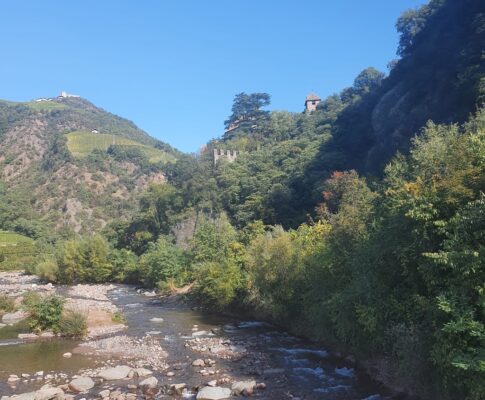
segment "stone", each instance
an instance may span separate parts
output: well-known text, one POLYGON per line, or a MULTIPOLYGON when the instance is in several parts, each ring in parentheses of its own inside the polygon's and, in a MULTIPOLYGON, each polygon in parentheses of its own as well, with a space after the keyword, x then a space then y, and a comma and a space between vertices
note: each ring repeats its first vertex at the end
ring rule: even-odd
MULTIPOLYGON (((17 395, 12 396, 10 399, 21 400, 34 400, 36 392, 27 392, 29 393, 25 393, 17 395)), ((9 399, 8 395, 6 398, 9 399)), ((2 399, 3 400, 3 396, 2 399)))
POLYGON ((20 375, 24 378, 29 378, 30 376, 31 375, 27 373, 23 373, 20 375))
POLYGON ((166 375, 167 377, 171 377, 175 376, 175 373, 171 371, 167 372, 166 375))
POLYGON ((138 377, 145 377, 151 375, 152 375, 152 371, 148 369, 144 368, 136 368, 134 371, 138 377))
POLYGON ((182 393, 186 387, 186 384, 184 383, 180 383, 178 384, 172 384, 170 387, 171 390, 175 392, 175 394, 179 394, 178 395, 182 394, 182 393))
POLYGON ((103 370, 100 371, 97 376, 105 380, 117 380, 126 378, 132 369, 133 368, 131 368, 127 366, 119 366, 111 368, 110 368, 103 370))
POLYGON ((125 400, 137 400, 137 395, 134 393, 127 393, 125 396, 125 400))
POLYGON ((21 333, 16 336, 20 339, 25 340, 35 340, 39 338, 39 336, 33 333, 21 333))
POLYGON ((7 380, 8 383, 13 383, 18 381, 21 379, 17 376, 9 376, 9 378, 7 380))
POLYGON ((217 380, 213 380, 211 381, 210 381, 206 384, 209 386, 213 387, 217 386, 217 380))
POLYGON ((233 383, 231 389, 233 394, 237 396, 244 393, 247 396, 252 394, 256 386, 256 382, 254 381, 239 381, 233 383))
POLYGON ((199 400, 220 400, 229 399, 231 396, 231 390, 227 388, 217 387, 211 387, 207 386, 203 388, 197 393, 196 399, 199 400))
POLYGON ((72 357, 72 353, 71 352, 67 352, 63 354, 63 357, 66 358, 70 358, 72 357))
POLYGON ((197 359, 192 362, 192 366, 199 367, 204 367, 205 365, 205 364, 204 360, 200 359, 197 359))
POLYGON ((151 317, 150 321, 156 323, 162 323, 164 321, 163 318, 159 318, 156 317, 152 318, 151 317))
POLYGON ((158 379, 154 377, 150 377, 140 382, 139 385, 141 387, 142 391, 146 391, 148 389, 153 389, 157 387, 158 383, 158 379))
POLYGON ((110 390, 106 389, 104 390, 103 390, 98 393, 98 397, 102 398, 100 399, 108 398, 110 395, 110 390))
POLYGON ((94 387, 94 381, 89 377, 82 377, 72 380, 69 384, 69 389, 75 392, 84 392, 94 387))
POLYGON ((9 325, 13 325, 27 318, 30 315, 26 312, 21 310, 16 312, 11 313, 7 313, 3 315, 2 320, 3 323, 9 325))
POLYGON ((39 377, 40 377, 44 375, 44 371, 38 371, 34 374, 39 377))
POLYGON ((34 400, 63 400, 64 398, 64 392, 62 389, 45 385, 39 390, 35 392, 34 400))
POLYGON ((256 389, 261 390, 267 389, 266 388, 266 384, 262 382, 260 384, 259 382, 256 386, 256 389))

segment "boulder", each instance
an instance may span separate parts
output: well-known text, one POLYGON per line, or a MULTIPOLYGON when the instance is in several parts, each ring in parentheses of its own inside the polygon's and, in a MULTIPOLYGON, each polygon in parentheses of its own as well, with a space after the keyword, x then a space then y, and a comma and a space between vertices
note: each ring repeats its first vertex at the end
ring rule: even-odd
POLYGON ((231 388, 233 394, 236 395, 240 395, 242 394, 246 396, 251 396, 256 386, 256 382, 254 381, 237 381, 239 382, 234 382, 231 388))
POLYGON ((131 368, 127 366, 119 366, 115 367, 106 369, 100 371, 97 376, 105 380, 117 380, 126 378, 129 374, 132 369, 133 368, 131 368))
POLYGON ((145 377, 151 375, 152 375, 152 371, 148 369, 144 368, 136 368, 134 371, 138 377, 145 377))
POLYGON ((7 313, 3 315, 2 320, 3 323, 8 325, 12 325, 17 323, 27 318, 29 314, 26 312, 21 310, 16 312, 11 313, 7 313))
POLYGON ((231 396, 231 390, 227 388, 217 387, 211 387, 207 386, 203 388, 197 393, 196 399, 199 400, 220 400, 229 399, 231 396))
POLYGON ((40 337, 39 336, 33 333, 21 333, 17 335, 18 338, 24 340, 36 340, 40 337))
POLYGON ((204 367, 205 365, 205 364, 204 360, 200 359, 197 359, 192 362, 192 366, 199 367, 204 367))
POLYGON ((98 397, 102 399, 107 398, 109 398, 110 394, 110 390, 106 389, 104 390, 103 390, 98 393, 98 397))
POLYGON ((64 397, 64 393, 62 389, 56 387, 52 387, 48 385, 45 385, 39 390, 35 392, 34 400, 63 400, 65 396, 64 397))
POLYGON ((186 387, 186 384, 184 383, 180 383, 178 384, 172 384, 170 387, 170 389, 175 393, 173 394, 181 395, 183 391, 186 387))
POLYGON ((74 392, 84 392, 94 387, 94 381, 89 377, 81 377, 73 380, 69 383, 69 389, 73 391, 74 392))
MULTIPOLYGON (((27 393, 25 393, 17 395, 11 396, 10 398, 7 396, 8 399, 15 400, 34 400, 36 392, 29 392, 27 393)), ((3 400, 3 397, 2 398, 3 400)))
POLYGON ((148 389, 153 389, 157 387, 158 383, 158 379, 154 377, 150 377, 140 382, 139 385, 142 390, 142 391, 146 391, 148 389))

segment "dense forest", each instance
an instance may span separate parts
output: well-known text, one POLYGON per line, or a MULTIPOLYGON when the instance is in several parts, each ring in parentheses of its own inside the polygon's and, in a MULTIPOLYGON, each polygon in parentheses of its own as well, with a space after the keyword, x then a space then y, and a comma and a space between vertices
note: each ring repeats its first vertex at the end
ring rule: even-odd
MULTIPOLYGON (((321 101, 314 113, 267 112, 271 99, 268 93, 237 93, 223 134, 194 156, 176 153, 177 161, 159 165, 167 181, 149 186, 139 199, 138 209, 128 218, 114 218, 96 235, 81 236, 68 233, 53 241, 37 241, 38 257, 25 261, 27 270, 48 280, 64 283, 116 281, 134 283, 170 292, 191 285, 190 298, 216 310, 250 312, 312 339, 321 340, 374 366, 385 365, 390 376, 385 379, 427 399, 485 399, 485 17, 485 3, 481 0, 433 0, 419 9, 406 11, 395 24, 400 34, 399 59, 390 62, 388 75, 369 66, 356 77, 352 86, 321 101), (222 157, 215 163, 213 150, 239 151, 234 163, 222 157)), ((0 227, 10 229, 15 219, 8 193, 2 195, 0 227)), ((110 158, 118 154, 111 148, 110 158)))

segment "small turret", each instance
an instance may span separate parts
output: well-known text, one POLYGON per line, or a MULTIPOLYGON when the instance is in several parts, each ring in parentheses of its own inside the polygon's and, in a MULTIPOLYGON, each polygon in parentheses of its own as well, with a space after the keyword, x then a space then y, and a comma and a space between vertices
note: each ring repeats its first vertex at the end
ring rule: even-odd
POLYGON ((314 93, 312 92, 307 95, 305 102, 305 111, 306 113, 310 113, 316 110, 318 104, 320 103, 321 99, 314 93))

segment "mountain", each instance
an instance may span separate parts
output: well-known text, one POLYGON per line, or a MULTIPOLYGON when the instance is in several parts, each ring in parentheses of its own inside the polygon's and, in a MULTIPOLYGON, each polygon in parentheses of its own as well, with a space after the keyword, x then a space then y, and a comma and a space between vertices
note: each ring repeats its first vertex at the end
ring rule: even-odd
POLYGON ((133 123, 97 107, 85 99, 64 94, 56 98, 40 99, 29 102, 19 102, 0 101, 0 213, 0 222, 4 229, 9 229, 32 236, 41 236, 40 231, 52 228, 56 231, 92 232, 101 229, 111 218, 128 216, 134 208, 139 194, 145 190, 151 182, 164 182, 163 164, 174 161, 180 153, 168 145, 153 138, 133 123))

